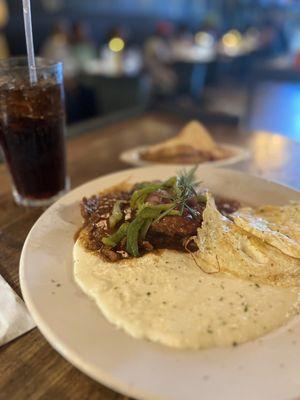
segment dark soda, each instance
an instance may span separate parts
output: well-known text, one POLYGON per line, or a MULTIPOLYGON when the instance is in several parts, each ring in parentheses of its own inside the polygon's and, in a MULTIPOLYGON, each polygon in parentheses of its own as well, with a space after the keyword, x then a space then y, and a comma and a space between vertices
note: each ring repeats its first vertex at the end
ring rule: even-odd
POLYGON ((65 113, 64 109, 63 88, 61 84, 50 83, 45 80, 35 85, 25 84, 15 88, 14 85, 3 85, 0 89, 0 106, 1 111, 0 122, 0 143, 12 177, 17 194, 23 198, 36 200, 49 199, 65 189, 66 169, 65 144, 64 139, 65 113))

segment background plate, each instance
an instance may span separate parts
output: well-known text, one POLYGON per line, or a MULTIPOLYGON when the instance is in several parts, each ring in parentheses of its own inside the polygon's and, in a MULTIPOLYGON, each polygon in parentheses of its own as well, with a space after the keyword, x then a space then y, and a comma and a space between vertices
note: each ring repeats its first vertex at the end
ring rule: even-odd
MULTIPOLYGON (((208 166, 208 165, 213 167, 231 165, 245 160, 250 157, 250 152, 246 149, 237 146, 220 143, 219 145, 227 149, 232 151, 233 155, 227 159, 216 161, 210 161, 199 164, 202 166, 208 166)), ((120 156, 120 160, 129 164, 136 166, 153 166, 159 164, 159 162, 146 161, 140 158, 140 152, 147 150, 148 146, 139 146, 121 153, 120 156)), ((173 164, 165 164, 163 165, 175 165, 173 164)))
MULTIPOLYGON (((59 200, 42 215, 30 231, 23 248, 20 264, 20 281, 24 299, 39 329, 54 348, 69 361, 92 378, 118 391, 133 397, 143 399, 172 399, 176 400, 215 399, 265 399, 292 399, 300 395, 300 323, 299 318, 294 319, 290 324, 256 341, 232 348, 215 349, 202 351, 180 351, 142 340, 134 339, 107 322, 97 307, 75 284, 72 273, 72 257, 73 237, 81 222, 78 205, 82 196, 88 196, 128 178, 133 182, 169 177, 177 171, 179 167, 160 166, 150 168, 132 169, 96 179, 74 190, 59 200)), ((205 185, 217 193, 234 198, 253 205, 268 203, 283 204, 291 200, 300 200, 300 193, 286 187, 235 171, 200 167, 197 173, 205 185)))

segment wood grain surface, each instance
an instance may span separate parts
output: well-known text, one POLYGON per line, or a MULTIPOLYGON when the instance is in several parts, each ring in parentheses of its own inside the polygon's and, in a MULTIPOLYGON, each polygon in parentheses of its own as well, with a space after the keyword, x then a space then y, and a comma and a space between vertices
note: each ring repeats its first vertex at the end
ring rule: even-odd
MULTIPOLYGON (((95 382, 77 370, 60 356, 46 341, 36 328, 30 332, 0 348, 0 399, 11 400, 34 399, 82 400, 86 399, 93 400, 125 400, 125 397, 95 382)), ((75 187, 89 180, 102 175, 129 167, 119 160, 119 154, 123 151, 142 144, 154 143, 172 136, 186 121, 178 117, 166 114, 152 112, 129 118, 91 131, 69 139, 67 144, 68 154, 68 168, 72 186, 75 187)), ((217 123, 209 126, 214 137, 219 141, 241 145, 248 148, 252 155, 250 160, 238 164, 232 167, 275 180, 300 189, 300 143, 293 142, 281 136, 263 132, 249 133, 239 132, 236 126, 217 123)), ((28 209, 16 206, 13 201, 8 173, 4 165, 0 165, 0 273, 20 296, 21 295, 18 278, 18 264, 23 243, 30 229, 43 210, 39 209, 28 209)))

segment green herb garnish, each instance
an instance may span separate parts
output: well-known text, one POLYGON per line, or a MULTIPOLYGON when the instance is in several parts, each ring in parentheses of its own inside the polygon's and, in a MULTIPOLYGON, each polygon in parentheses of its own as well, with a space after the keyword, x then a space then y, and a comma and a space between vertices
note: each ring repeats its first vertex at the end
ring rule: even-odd
POLYGON ((188 171, 184 170, 180 171, 180 173, 177 179, 177 182, 175 194, 173 198, 174 203, 178 206, 182 216, 184 209, 187 209, 194 219, 198 216, 198 212, 188 205, 187 202, 192 196, 199 197, 196 190, 200 184, 200 182, 196 180, 195 173, 199 165, 195 165, 192 169, 188 171))
POLYGON ((135 208, 139 208, 144 204, 147 197, 152 193, 160 189, 166 189, 174 187, 176 184, 177 179, 176 177, 172 177, 167 180, 167 181, 160 183, 150 183, 141 187, 134 191, 130 201, 130 207, 134 209, 135 208))
POLYGON ((130 207, 134 209, 135 208, 142 205, 145 201, 145 200, 148 196, 150 194, 162 188, 163 184, 161 183, 159 184, 149 184, 149 185, 135 191, 134 192, 131 198, 130 203, 130 207))
POLYGON ((114 205, 113 208, 111 216, 109 218, 109 222, 110 228, 114 228, 117 224, 119 222, 120 222, 123 216, 121 208, 121 204, 125 203, 125 201, 121 200, 117 200, 114 205))

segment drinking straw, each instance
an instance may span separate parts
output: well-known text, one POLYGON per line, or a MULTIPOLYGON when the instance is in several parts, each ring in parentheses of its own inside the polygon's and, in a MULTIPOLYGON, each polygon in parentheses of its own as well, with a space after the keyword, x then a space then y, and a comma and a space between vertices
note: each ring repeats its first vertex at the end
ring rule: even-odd
POLYGON ((28 63, 29 71, 29 75, 31 84, 35 84, 37 81, 37 77, 35 61, 34 48, 33 39, 32 26, 31 11, 31 7, 30 0, 23 0, 23 9, 24 23, 26 40, 27 52, 28 63))

